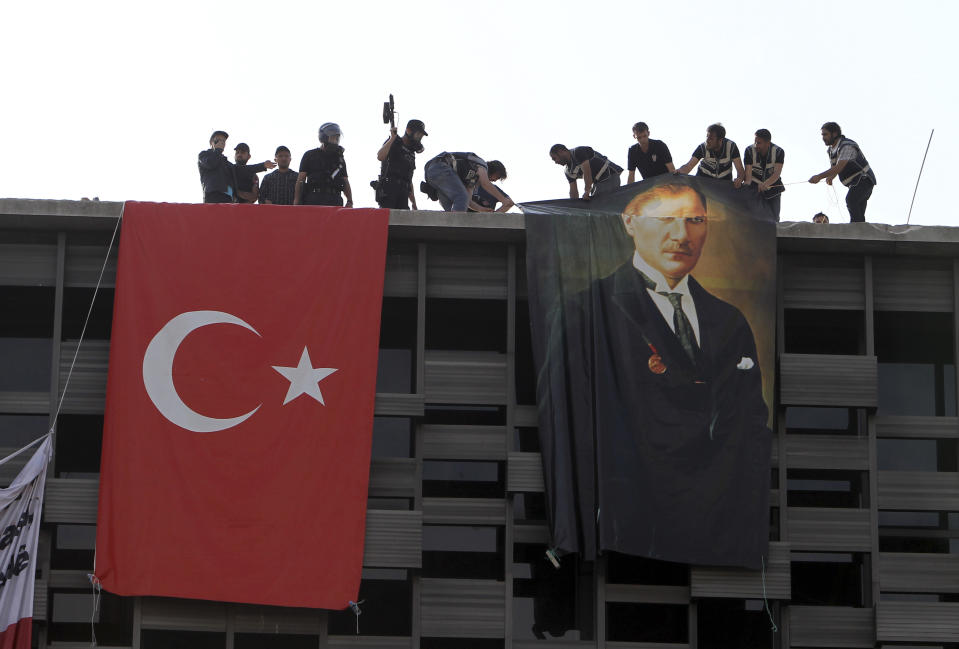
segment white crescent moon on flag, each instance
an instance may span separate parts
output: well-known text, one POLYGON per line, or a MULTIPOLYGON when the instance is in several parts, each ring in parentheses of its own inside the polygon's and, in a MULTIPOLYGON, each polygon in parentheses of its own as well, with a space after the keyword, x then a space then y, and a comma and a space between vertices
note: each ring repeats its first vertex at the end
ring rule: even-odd
POLYGON ((219 431, 238 425, 254 414, 262 404, 242 415, 231 418, 216 418, 204 416, 188 407, 177 393, 173 380, 173 362, 179 347, 185 338, 196 329, 213 324, 231 324, 243 327, 260 336, 254 328, 241 319, 228 313, 217 311, 189 311, 174 317, 156 334, 147 347, 143 361, 143 381, 148 395, 161 414, 177 426, 195 432, 205 433, 219 431))

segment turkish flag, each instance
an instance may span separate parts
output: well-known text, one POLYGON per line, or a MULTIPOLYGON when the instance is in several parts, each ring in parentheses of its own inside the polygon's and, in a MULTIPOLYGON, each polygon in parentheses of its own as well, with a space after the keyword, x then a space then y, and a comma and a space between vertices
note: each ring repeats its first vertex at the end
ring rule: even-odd
POLYGON ((341 609, 357 598, 362 564, 379 333, 389 210, 316 207, 126 203, 122 221, 101 465, 96 576, 106 590, 123 595, 151 595, 288 606, 341 609))

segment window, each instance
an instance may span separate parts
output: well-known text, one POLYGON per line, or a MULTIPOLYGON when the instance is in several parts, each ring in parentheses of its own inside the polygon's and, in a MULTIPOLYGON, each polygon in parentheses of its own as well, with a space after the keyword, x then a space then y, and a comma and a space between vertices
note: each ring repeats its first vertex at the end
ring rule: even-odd
POLYGON ((637 642, 688 643, 689 617, 687 606, 658 604, 609 603, 606 606, 607 640, 614 642, 637 642))
POLYGON ((429 298, 426 304, 426 349, 446 350, 493 351, 506 353, 507 315, 507 304, 505 300, 456 299, 429 298))
POLYGON ((514 544, 513 583, 513 637, 519 640, 532 640, 559 639, 577 641, 586 641, 594 639, 595 619, 595 597, 593 563, 581 561, 576 555, 562 557, 559 568, 555 568, 545 557, 546 546, 531 544, 514 544))
POLYGON ((939 553, 959 553, 959 514, 953 513, 905 511, 879 511, 879 548, 881 552, 939 553))
POLYGON ((858 311, 797 309, 785 309, 784 314, 784 349, 785 353, 812 354, 860 355, 865 353, 865 325, 864 312, 858 311))
POLYGON ((374 417, 372 444, 372 458, 394 457, 407 458, 412 457, 412 422, 410 418, 396 417, 379 417, 374 417))
POLYGON ((423 497, 489 498, 505 498, 505 478, 504 463, 495 461, 467 461, 423 460, 423 497))
POLYGON ((860 508, 864 506, 863 497, 863 476, 862 472, 850 471, 807 469, 787 469, 787 507, 815 507, 860 508))
POLYGON ((424 525, 422 529, 423 539, 423 550, 422 573, 423 577, 478 579, 503 579, 504 571, 504 555, 503 528, 498 526, 442 525, 424 525))
POLYGON ((689 586, 689 565, 627 555, 615 552, 608 552, 607 583, 689 586))
MULTIPOLYGON (((141 635, 141 649, 182 649, 186 647, 193 649, 226 649, 226 634, 221 632, 176 631, 158 630, 142 630, 141 635)), ((101 641, 98 633, 98 644, 108 644, 101 641)))
MULTIPOLYGON (((411 635, 412 606, 412 583, 405 569, 377 569, 365 568, 358 597, 361 614, 358 618, 351 609, 329 612, 328 627, 330 635, 344 635, 355 636, 358 630, 359 635, 390 636, 400 636, 407 637, 411 635)), ((318 647, 315 637, 313 647, 318 647)))
POLYGON ((956 416, 956 383, 953 341, 953 317, 951 313, 877 312, 875 316, 876 342, 879 389, 877 415, 956 416))
POLYGON ((516 404, 536 405, 536 375, 532 347, 532 336, 528 302, 518 300, 516 306, 515 355, 515 370, 516 404))
POLYGON ((67 478, 97 478, 100 470, 100 453, 102 444, 103 416, 89 415, 65 415, 61 414, 57 426, 57 434, 55 438, 55 461, 56 477, 67 478))
POLYGON ((319 649, 319 639, 318 635, 247 633, 235 633, 234 638, 234 649, 319 649))
POLYGON ((851 408, 801 407, 786 407, 786 434, 813 434, 824 435, 846 434, 850 435, 865 434, 866 415, 864 410, 851 408))
POLYGON ((959 459, 959 442, 954 439, 901 439, 879 438, 877 442, 877 461, 879 470, 906 471, 919 471, 934 472, 939 471, 956 472, 959 459))
POLYGON ((55 527, 55 533, 54 546, 51 555, 51 569, 67 569, 92 571, 94 564, 96 525, 76 525, 60 524, 55 527))
POLYGON ((778 646, 764 600, 716 599, 699 599, 697 610, 697 626, 700 649, 772 649, 778 646))
POLYGON ((857 607, 863 605, 863 559, 861 555, 848 553, 806 553, 792 552, 791 560, 792 603, 804 605, 845 606, 857 607))
POLYGON ((0 313, 4 314, 0 320, 0 391, 33 392, 46 392, 50 391, 52 356, 52 339, 54 323, 55 291, 54 287, 0 286, 0 313))
POLYGON ((85 340, 109 340, 112 326, 112 315, 114 300, 114 289, 102 287, 97 291, 94 300, 94 287, 65 287, 63 293, 63 303, 62 340, 79 340, 82 332, 85 340), (90 317, 84 334, 83 327, 89 311, 90 317))
POLYGON ((416 348, 417 320, 417 302, 415 298, 384 297, 382 307, 376 392, 399 393, 409 393, 413 392, 415 378, 414 363, 416 348))
POLYGON ((519 523, 526 522, 545 522, 547 519, 547 512, 546 497, 544 493, 518 493, 513 495, 513 520, 519 523))
POLYGON ((100 593, 99 607, 94 618, 94 604, 96 597, 90 589, 51 589, 51 607, 48 639, 52 642, 91 642, 91 620, 95 621, 97 644, 103 646, 130 646, 132 642, 133 616, 134 598, 121 597, 104 591, 100 593))

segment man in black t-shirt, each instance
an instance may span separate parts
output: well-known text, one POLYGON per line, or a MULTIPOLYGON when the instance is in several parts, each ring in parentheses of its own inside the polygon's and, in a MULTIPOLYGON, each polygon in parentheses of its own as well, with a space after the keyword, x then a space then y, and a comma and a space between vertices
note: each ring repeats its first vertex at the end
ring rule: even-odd
POLYGON ((267 161, 253 165, 247 164, 251 157, 249 146, 241 142, 235 148, 235 168, 237 187, 237 197, 239 203, 253 203, 257 202, 259 184, 257 174, 265 170, 274 168, 276 164, 271 161, 267 161))
POLYGON ((632 127, 633 137, 637 140, 637 144, 631 146, 628 150, 628 178, 627 183, 635 183, 635 170, 639 170, 642 179, 646 179, 675 171, 670 152, 666 144, 662 140, 649 139, 649 129, 646 123, 638 122, 632 127))
POLYGON ((413 119, 408 122, 404 135, 399 138, 396 126, 390 129, 390 136, 377 153, 377 158, 381 163, 381 172, 378 180, 373 183, 376 193, 376 201, 381 208, 408 210, 411 201, 413 210, 417 209, 412 183, 412 178, 415 167, 415 154, 423 151, 422 138, 427 135, 424 124, 421 120, 413 119))
POLYGON ((785 189, 781 176, 785 154, 783 149, 771 142, 771 132, 765 128, 756 130, 754 144, 747 147, 744 154, 743 161, 747 171, 745 184, 754 185, 757 191, 762 193, 763 197, 778 221, 780 214, 780 202, 781 194, 785 189))
POLYGON ((620 186, 620 176, 622 168, 588 146, 581 146, 571 149, 561 144, 554 144, 550 150, 550 156, 554 163, 565 167, 565 175, 569 185, 569 196, 573 199, 579 198, 577 180, 582 178, 584 182, 583 200, 589 200, 593 194, 599 194, 608 192, 620 186))
POLYGON ((336 123, 324 123, 319 130, 320 147, 306 152, 302 157, 296 184, 294 204, 337 206, 344 206, 343 196, 347 197, 345 207, 353 207, 352 193, 348 178, 346 164, 343 155, 344 149, 339 144, 342 131, 336 123))

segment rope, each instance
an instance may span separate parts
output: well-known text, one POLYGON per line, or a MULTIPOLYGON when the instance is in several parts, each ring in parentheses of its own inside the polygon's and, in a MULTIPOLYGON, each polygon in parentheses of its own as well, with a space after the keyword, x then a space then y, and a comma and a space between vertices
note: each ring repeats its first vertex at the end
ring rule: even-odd
POLYGON ((96 647, 97 645, 95 630, 95 624, 100 603, 100 598, 102 591, 99 581, 94 574, 88 574, 91 583, 92 593, 94 600, 94 604, 91 616, 91 647, 96 647))
POLYGON ((778 627, 775 622, 769 606, 766 587, 765 566, 764 557, 761 556, 762 566, 762 577, 763 595, 764 605, 770 621, 772 632, 774 633, 778 632, 778 627))
POLYGON ((360 600, 359 602, 355 602, 351 600, 347 603, 355 615, 356 621, 356 635, 359 635, 359 617, 362 613, 359 604, 365 603, 365 600, 360 600))

